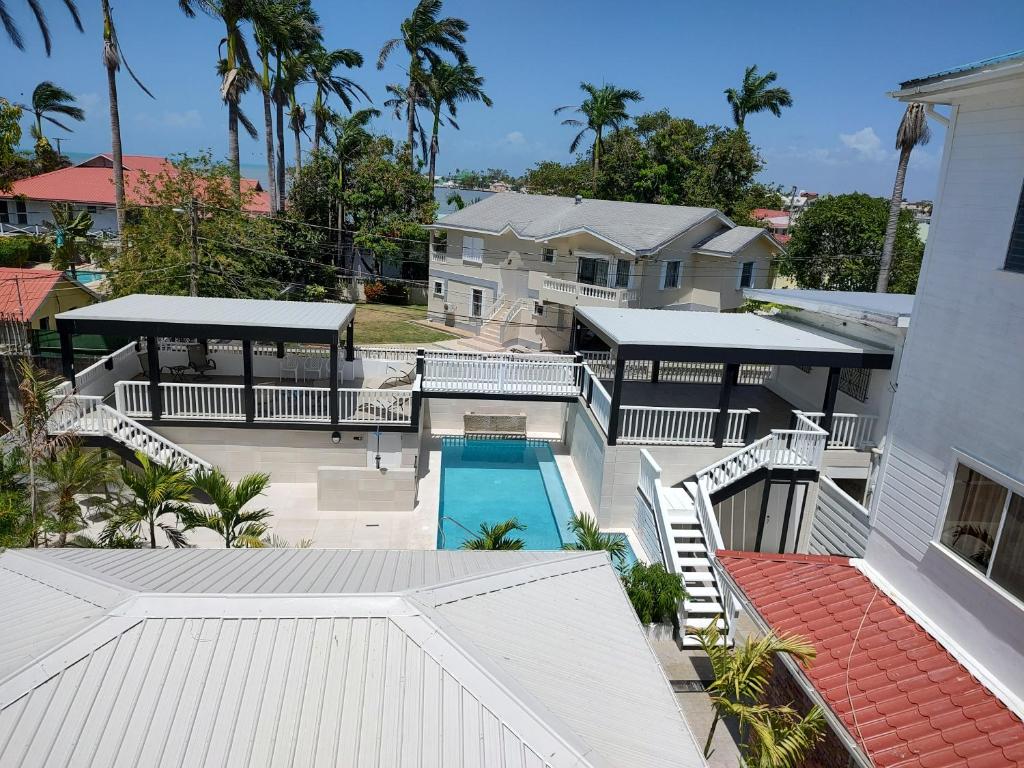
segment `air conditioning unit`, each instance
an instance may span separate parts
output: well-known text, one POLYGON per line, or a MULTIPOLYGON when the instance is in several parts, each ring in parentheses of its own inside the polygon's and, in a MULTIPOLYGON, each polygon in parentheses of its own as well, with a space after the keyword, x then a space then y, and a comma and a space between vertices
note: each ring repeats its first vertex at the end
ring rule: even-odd
POLYGON ((445 302, 443 306, 444 312, 457 312, 457 304, 445 302))

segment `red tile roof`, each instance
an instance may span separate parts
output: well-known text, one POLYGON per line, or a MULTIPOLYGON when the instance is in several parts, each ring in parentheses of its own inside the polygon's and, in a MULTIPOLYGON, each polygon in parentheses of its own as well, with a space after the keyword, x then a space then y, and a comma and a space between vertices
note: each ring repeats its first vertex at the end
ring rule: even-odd
POLYGON ((765 219, 783 217, 787 217, 788 219, 789 214, 787 211, 774 209, 761 208, 757 208, 752 210, 751 214, 754 219, 765 219))
MULTIPOLYGON (((113 206, 114 200, 112 169, 110 158, 106 155, 98 155, 77 165, 17 181, 13 185, 9 196, 23 196, 29 199, 113 206)), ((129 201, 138 200, 141 172, 153 175, 174 168, 165 158, 149 156, 125 155, 122 160, 125 167, 125 194, 129 201)), ((262 188, 257 180, 242 178, 242 189, 256 193, 247 207, 249 211, 270 213, 269 195, 262 188)))
POLYGON ((23 322, 30 321, 51 290, 62 277, 62 272, 46 269, 0 268, 0 317, 12 317, 23 322))
POLYGON ((719 560, 759 613, 776 633, 796 633, 812 641, 818 656, 806 669, 805 674, 876 766, 906 768, 989 768, 1024 765, 1024 724, 934 639, 845 558, 807 555, 777 555, 719 550, 719 560))

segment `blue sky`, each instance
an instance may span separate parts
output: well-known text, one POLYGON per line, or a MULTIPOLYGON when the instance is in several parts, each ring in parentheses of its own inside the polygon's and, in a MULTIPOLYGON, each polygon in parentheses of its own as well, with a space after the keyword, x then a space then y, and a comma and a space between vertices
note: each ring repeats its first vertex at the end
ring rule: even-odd
MULTIPOLYGON (((763 180, 824 192, 862 191, 888 195, 894 170, 892 139, 903 109, 886 95, 899 81, 1020 48, 1024 6, 1020 0, 934 0, 928 3, 895 3, 888 0, 830 0, 816 3, 694 2, 655 0, 632 2, 557 0, 446 0, 445 11, 471 22, 469 54, 484 76, 495 107, 467 106, 460 113, 461 131, 447 130, 441 138, 439 169, 503 167, 517 173, 540 159, 568 160, 572 131, 551 114, 555 106, 577 102, 579 80, 604 81, 642 91, 644 111, 667 108, 674 114, 726 125, 730 118, 722 89, 738 84, 748 63, 779 72, 780 83, 791 90, 796 104, 779 119, 767 114, 748 117, 747 128, 767 161, 763 180)), ((226 151, 226 118, 214 70, 220 27, 210 18, 185 19, 172 0, 114 0, 114 13, 128 60, 158 98, 151 101, 125 77, 120 78, 122 128, 126 153, 161 154, 210 148, 218 156, 226 151)), ((64 145, 66 152, 104 151, 109 145, 105 75, 100 62, 101 38, 98 1, 79 1, 87 33, 77 34, 57 0, 47 0, 54 40, 54 55, 47 60, 23 0, 8 1, 29 42, 24 54, 0 41, 5 74, 0 95, 23 101, 37 82, 48 78, 76 93, 89 116, 64 145)), ((318 0, 328 45, 361 51, 368 63, 352 75, 380 105, 386 83, 401 80, 404 61, 400 53, 379 73, 375 67, 377 51, 412 7, 412 0, 318 0)), ((915 153, 905 192, 910 199, 933 197, 943 132, 939 127, 931 144, 915 153)), ((260 164, 263 143, 243 138, 242 163, 260 164)), ((245 107, 253 118, 261 118, 259 96, 250 94, 245 107)), ((377 129, 401 134, 400 124, 383 116, 377 129)))

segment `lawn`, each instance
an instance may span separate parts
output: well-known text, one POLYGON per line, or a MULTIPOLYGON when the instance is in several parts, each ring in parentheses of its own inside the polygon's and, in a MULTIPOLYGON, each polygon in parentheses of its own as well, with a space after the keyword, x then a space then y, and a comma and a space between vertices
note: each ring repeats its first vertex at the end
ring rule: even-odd
POLYGON ((383 344, 409 344, 428 343, 456 338, 451 334, 412 322, 426 319, 426 307, 421 305, 413 306, 399 306, 380 304, 360 304, 356 307, 355 330, 355 344, 360 345, 383 344))

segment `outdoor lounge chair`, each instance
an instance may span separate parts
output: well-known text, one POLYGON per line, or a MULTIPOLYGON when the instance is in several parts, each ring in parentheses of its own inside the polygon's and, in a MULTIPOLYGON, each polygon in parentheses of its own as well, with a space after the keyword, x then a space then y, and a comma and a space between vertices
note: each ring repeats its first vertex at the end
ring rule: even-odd
POLYGON ((208 357, 202 344, 190 344, 186 346, 189 360, 188 367, 192 369, 200 378, 207 378, 206 372, 210 370, 216 370, 216 361, 208 357))

